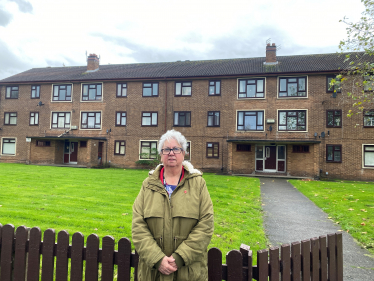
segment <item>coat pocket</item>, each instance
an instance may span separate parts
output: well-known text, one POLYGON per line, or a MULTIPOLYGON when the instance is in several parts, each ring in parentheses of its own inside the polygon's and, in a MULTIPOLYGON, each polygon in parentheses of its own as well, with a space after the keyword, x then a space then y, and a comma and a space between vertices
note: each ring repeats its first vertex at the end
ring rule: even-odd
POLYGON ((196 262, 188 266, 184 266, 180 268, 177 272, 177 280, 180 281, 194 281, 207 280, 206 276, 206 272, 204 270, 201 262, 196 262))

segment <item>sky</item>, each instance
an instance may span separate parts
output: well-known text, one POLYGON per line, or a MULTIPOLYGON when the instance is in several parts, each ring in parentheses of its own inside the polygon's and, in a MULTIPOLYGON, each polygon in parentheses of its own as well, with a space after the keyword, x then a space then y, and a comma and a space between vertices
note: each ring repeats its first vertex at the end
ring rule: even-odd
POLYGON ((116 64, 158 62, 167 62, 181 60, 201 60, 258 57, 264 57, 266 42, 274 43, 278 46, 277 56, 329 53, 337 52, 340 40, 347 38, 346 24, 339 21, 346 17, 353 22, 358 21, 365 8, 360 0, 217 0, 192 0, 186 1, 172 0, 20 0, 0 0, 0 80, 32 68, 48 67, 79 66, 86 65, 86 53, 94 53, 100 56, 100 64, 116 64))

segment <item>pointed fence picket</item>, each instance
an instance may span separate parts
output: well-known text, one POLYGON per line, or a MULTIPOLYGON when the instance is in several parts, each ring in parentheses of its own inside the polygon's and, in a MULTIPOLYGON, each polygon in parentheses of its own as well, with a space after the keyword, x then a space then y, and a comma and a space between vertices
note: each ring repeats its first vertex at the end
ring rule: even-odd
MULTIPOLYGON (((0 226, 0 281, 40 281, 67 281, 97 280, 112 281, 115 276, 117 281, 129 281, 131 277, 131 268, 134 268, 134 280, 137 280, 136 276, 139 257, 137 253, 132 253, 130 240, 122 237, 118 242, 118 250, 115 250, 115 239, 110 236, 105 236, 102 240, 102 249, 99 248, 100 242, 99 237, 95 234, 89 235, 84 247, 84 236, 78 232, 72 236, 72 245, 69 245, 69 234, 65 231, 59 231, 56 242, 56 232, 52 229, 48 229, 43 233, 44 241, 41 241, 41 231, 37 227, 30 229, 20 225, 15 232, 14 225, 0 226)), ((208 281, 215 281, 247 281, 252 280, 265 281, 280 281, 318 280, 343 281, 343 271, 342 232, 289 244, 285 244, 280 247, 273 247, 268 250, 257 251, 257 265, 252 265, 253 259, 250 247, 242 244, 239 250, 232 250, 226 256, 226 264, 222 264, 222 252, 216 248, 211 248, 208 252, 208 281)))

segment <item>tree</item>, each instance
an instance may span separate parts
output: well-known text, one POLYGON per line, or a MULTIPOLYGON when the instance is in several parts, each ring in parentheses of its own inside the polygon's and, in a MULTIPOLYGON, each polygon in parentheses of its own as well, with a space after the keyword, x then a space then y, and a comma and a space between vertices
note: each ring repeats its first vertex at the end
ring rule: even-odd
POLYGON ((345 16, 341 21, 349 26, 346 28, 348 36, 346 40, 342 40, 339 45, 339 49, 343 55, 345 55, 345 61, 349 62, 349 66, 340 73, 336 78, 332 80, 330 85, 335 87, 340 86, 348 91, 347 95, 353 99, 353 106, 358 110, 349 110, 348 116, 352 116, 353 112, 359 113, 364 111, 364 106, 368 104, 373 104, 374 76, 374 39, 373 35, 374 27, 374 0, 361 0, 365 7, 365 9, 360 20, 356 23, 349 22, 345 16))

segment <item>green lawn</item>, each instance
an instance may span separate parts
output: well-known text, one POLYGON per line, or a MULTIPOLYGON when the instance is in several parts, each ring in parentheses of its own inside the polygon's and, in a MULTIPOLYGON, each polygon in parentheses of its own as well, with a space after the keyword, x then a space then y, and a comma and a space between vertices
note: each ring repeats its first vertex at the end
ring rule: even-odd
MULTIPOLYGON (((92 233, 96 233, 101 238, 107 235, 113 236, 117 241, 122 237, 127 237, 131 239, 132 204, 140 189, 142 181, 146 178, 148 171, 144 170, 104 169, 85 169, 0 163, 0 224, 12 224, 16 227, 23 225, 30 227, 38 226, 43 231, 51 227, 57 231, 67 230, 70 235, 79 231, 86 237, 92 233)), ((263 227, 260 191, 260 183, 258 179, 241 177, 221 176, 208 173, 204 175, 214 205, 215 217, 215 230, 210 246, 220 248, 224 256, 230 250, 239 248, 241 243, 249 244, 254 251, 267 248, 267 242, 263 227)))
POLYGON ((327 213, 332 220, 340 225, 340 229, 348 232, 364 247, 374 254, 374 182, 368 182, 344 181, 337 182, 323 181, 311 181, 289 180, 292 184, 319 207, 327 213))

